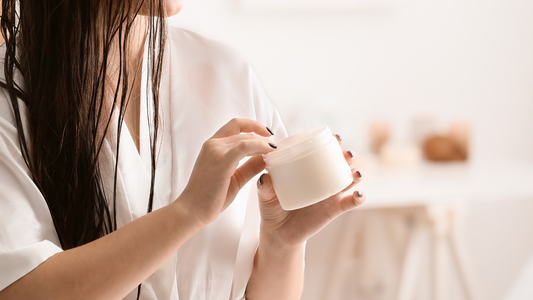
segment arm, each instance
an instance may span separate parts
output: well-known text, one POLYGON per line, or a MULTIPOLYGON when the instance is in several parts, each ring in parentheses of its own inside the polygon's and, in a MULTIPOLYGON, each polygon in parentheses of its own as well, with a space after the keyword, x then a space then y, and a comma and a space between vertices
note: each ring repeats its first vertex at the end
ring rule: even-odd
POLYGON ((170 205, 148 214, 112 233, 88 244, 59 253, 50 258, 26 275, 0 292, 0 299, 121 299, 152 273, 161 265, 189 238, 202 227, 203 223, 192 215, 179 199, 170 205))
POLYGON ((242 186, 262 170, 260 154, 274 151, 268 140, 259 136, 271 136, 266 128, 259 122, 242 119, 234 119, 220 129, 212 138, 205 142, 197 160, 188 184, 178 199, 168 206, 155 211, 134 221, 113 233, 85 245, 56 254, 10 285, 0 292, 0 299, 121 299, 165 262, 182 244, 201 228, 214 220, 231 203, 242 186), (257 155, 238 168, 239 161, 246 156, 257 155), (239 134, 243 132, 254 132, 258 134, 239 134))
POLYGON ((261 299, 300 299, 303 288, 304 280, 304 268, 303 264, 304 258, 304 244, 290 246, 282 243, 278 240, 274 234, 267 234, 261 231, 259 245, 255 255, 252 275, 248 283, 246 293, 246 299, 250 300, 261 299))
MULTIPOLYGON (((261 215, 260 240, 254 261, 253 271, 246 290, 246 300, 252 300, 268 299, 293 300, 300 299, 303 288, 303 257, 305 241, 311 237, 333 220, 345 212, 354 209, 365 201, 366 197, 356 191, 351 195, 343 196, 344 192, 350 189, 362 179, 361 173, 352 168, 354 179, 353 183, 342 192, 316 204, 300 209, 292 211, 283 211, 276 196, 269 174, 263 174, 258 181, 258 193, 261 215)), ((349 164, 353 163, 353 152, 345 150, 344 155, 349 164)))

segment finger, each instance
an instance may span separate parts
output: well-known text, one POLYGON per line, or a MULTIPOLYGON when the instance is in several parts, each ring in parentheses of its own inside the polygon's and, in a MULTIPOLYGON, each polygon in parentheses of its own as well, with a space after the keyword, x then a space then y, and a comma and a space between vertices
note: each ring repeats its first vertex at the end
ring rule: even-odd
POLYGON ((319 203, 322 207, 318 208, 324 210, 328 215, 329 219, 332 220, 342 214, 346 212, 354 209, 358 207, 363 204, 366 200, 366 195, 359 191, 355 191, 353 194, 347 195, 340 198, 335 196, 329 198, 319 203))
MULTIPOLYGON (((265 164, 261 156, 262 155, 256 155, 248 159, 244 164, 237 168, 231 179, 231 183, 229 187, 227 195, 227 199, 234 199, 238 193, 245 185, 248 181, 260 172, 264 170, 265 164)), ((228 205, 232 203, 229 201, 228 205)))
POLYGON ((272 132, 260 122, 249 119, 239 118, 234 118, 227 123, 218 130, 213 136, 213 138, 220 138, 229 136, 236 135, 242 132, 248 133, 252 133, 252 132, 265 137, 268 137, 272 135, 272 132))
POLYGON ((342 139, 340 135, 341 134, 335 133, 332 134, 336 137, 336 138, 340 146, 341 144, 342 146, 342 139))
POLYGON ((354 193, 350 195, 343 196, 339 202, 338 200, 338 205, 342 213, 349 211, 358 207, 363 204, 366 200, 366 195, 360 191, 354 191, 354 193))
POLYGON ((259 137, 242 139, 226 146, 229 147, 228 154, 228 158, 232 160, 240 160, 247 156, 253 156, 259 154, 266 154, 274 151, 277 149, 277 145, 259 137))
POLYGON ((355 186, 357 184, 362 181, 363 175, 363 174, 360 170, 352 169, 352 175, 354 179, 352 183, 347 187, 340 192, 343 193, 349 190, 355 186))
POLYGON ((268 173, 264 173, 266 174, 262 174, 257 183, 258 194, 258 198, 260 202, 266 203, 277 202, 277 196, 273 187, 272 181, 271 178, 268 173))
POLYGON ((217 139, 218 140, 224 143, 229 144, 233 144, 239 142, 243 140, 251 140, 258 139, 266 142, 267 143, 271 142, 272 141, 264 137, 261 137, 255 134, 250 133, 248 134, 239 134, 226 137, 217 139))
POLYGON ((249 159, 235 171, 234 176, 239 190, 251 179, 265 168, 265 164, 261 155, 255 155, 249 159))
POLYGON ((354 151, 350 149, 345 149, 347 150, 343 150, 343 153, 346 160, 349 165, 351 165, 355 160, 356 155, 354 151))

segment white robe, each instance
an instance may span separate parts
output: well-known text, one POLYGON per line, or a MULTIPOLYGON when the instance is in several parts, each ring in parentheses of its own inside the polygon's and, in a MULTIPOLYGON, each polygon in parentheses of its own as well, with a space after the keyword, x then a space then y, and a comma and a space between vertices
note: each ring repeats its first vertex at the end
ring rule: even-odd
MULTIPOLYGON (((249 65, 229 48, 188 31, 170 27, 166 48, 160 95, 161 126, 155 191, 154 210, 166 205, 177 198, 185 187, 202 144, 230 119, 237 117, 257 120, 274 130, 276 141, 287 136, 278 113, 269 101, 249 65)), ((242 299, 252 270, 253 260, 258 241, 260 215, 258 211, 255 178, 243 188, 234 201, 214 222, 204 227, 190 239, 162 266, 143 283, 141 299, 242 299)), ((0 291, 61 250, 48 207, 41 193, 31 179, 28 169, 22 158, 12 108, 6 92, 0 88, 0 291)), ((153 107, 142 100, 140 126, 140 153, 138 152, 126 126, 122 130, 118 168, 117 207, 117 224, 121 227, 146 213, 150 183, 149 123, 146 115, 153 107)), ((116 120, 110 136, 106 142, 100 162, 106 193, 112 191, 113 169, 115 157, 116 120)), ((145 52, 141 93, 146 96, 147 57, 145 52)), ((135 299, 135 289, 124 299, 135 299)), ((0 48, 0 59, 4 58, 5 46, 0 48)), ((0 78, 4 80, 3 71, 0 78)))

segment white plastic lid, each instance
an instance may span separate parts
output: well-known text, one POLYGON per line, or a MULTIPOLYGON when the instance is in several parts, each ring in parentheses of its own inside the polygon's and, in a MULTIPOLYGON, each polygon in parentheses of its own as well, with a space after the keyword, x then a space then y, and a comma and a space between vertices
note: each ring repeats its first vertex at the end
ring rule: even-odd
POLYGON ((284 164, 304 156, 321 147, 331 140, 333 137, 332 133, 329 127, 325 125, 315 127, 301 132, 291 136, 277 143, 279 149, 264 155, 263 158, 267 166, 270 166, 284 164))

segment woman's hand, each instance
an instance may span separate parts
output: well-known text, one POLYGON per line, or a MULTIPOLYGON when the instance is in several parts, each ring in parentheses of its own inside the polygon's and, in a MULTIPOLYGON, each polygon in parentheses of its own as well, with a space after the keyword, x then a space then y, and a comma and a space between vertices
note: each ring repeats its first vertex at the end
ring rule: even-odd
MULTIPOLYGON (((272 299, 289 300, 301 298, 303 287, 303 246, 304 242, 341 214, 356 207, 364 202, 365 197, 358 192, 348 196, 343 196, 344 191, 350 189, 362 179, 361 171, 351 170, 355 181, 343 191, 329 198, 311 206, 292 211, 286 211, 282 209, 276 195, 269 174, 263 174, 258 183, 258 192, 261 217, 261 228, 259 245, 255 255, 253 271, 247 286, 246 299, 253 300, 272 299)), ((355 154, 350 150, 345 150, 344 155, 348 163, 352 164, 355 154)), ((335 135, 340 143, 340 136, 335 135)))
MULTIPOLYGON (((366 198, 363 194, 356 190, 352 195, 343 196, 344 192, 350 189, 355 185, 362 180, 362 172, 352 168, 352 173, 354 177, 352 184, 339 193, 327 199, 310 206, 301 209, 290 211, 283 210, 273 188, 270 176, 267 174, 262 175, 258 182, 258 193, 261 216, 261 232, 262 238, 265 238, 279 246, 298 247, 328 224, 330 222, 343 213, 355 208, 363 203, 366 198)), ((348 164, 352 164, 355 157, 353 150, 344 150, 344 155, 348 164)), ((342 143, 339 135, 335 135, 340 143, 342 143)))
POLYGON ((187 205, 191 213, 195 214, 204 224, 212 222, 226 208, 230 205, 241 188, 252 178, 264 169, 264 163, 260 154, 265 154, 273 151, 276 146, 263 137, 271 136, 269 130, 259 122, 247 119, 233 119, 215 133, 211 138, 204 143, 194 167, 188 184, 176 202, 187 205), (245 163, 238 168, 239 161, 248 156, 253 156, 245 163), (255 134, 240 134, 242 133, 257 133, 255 134))

